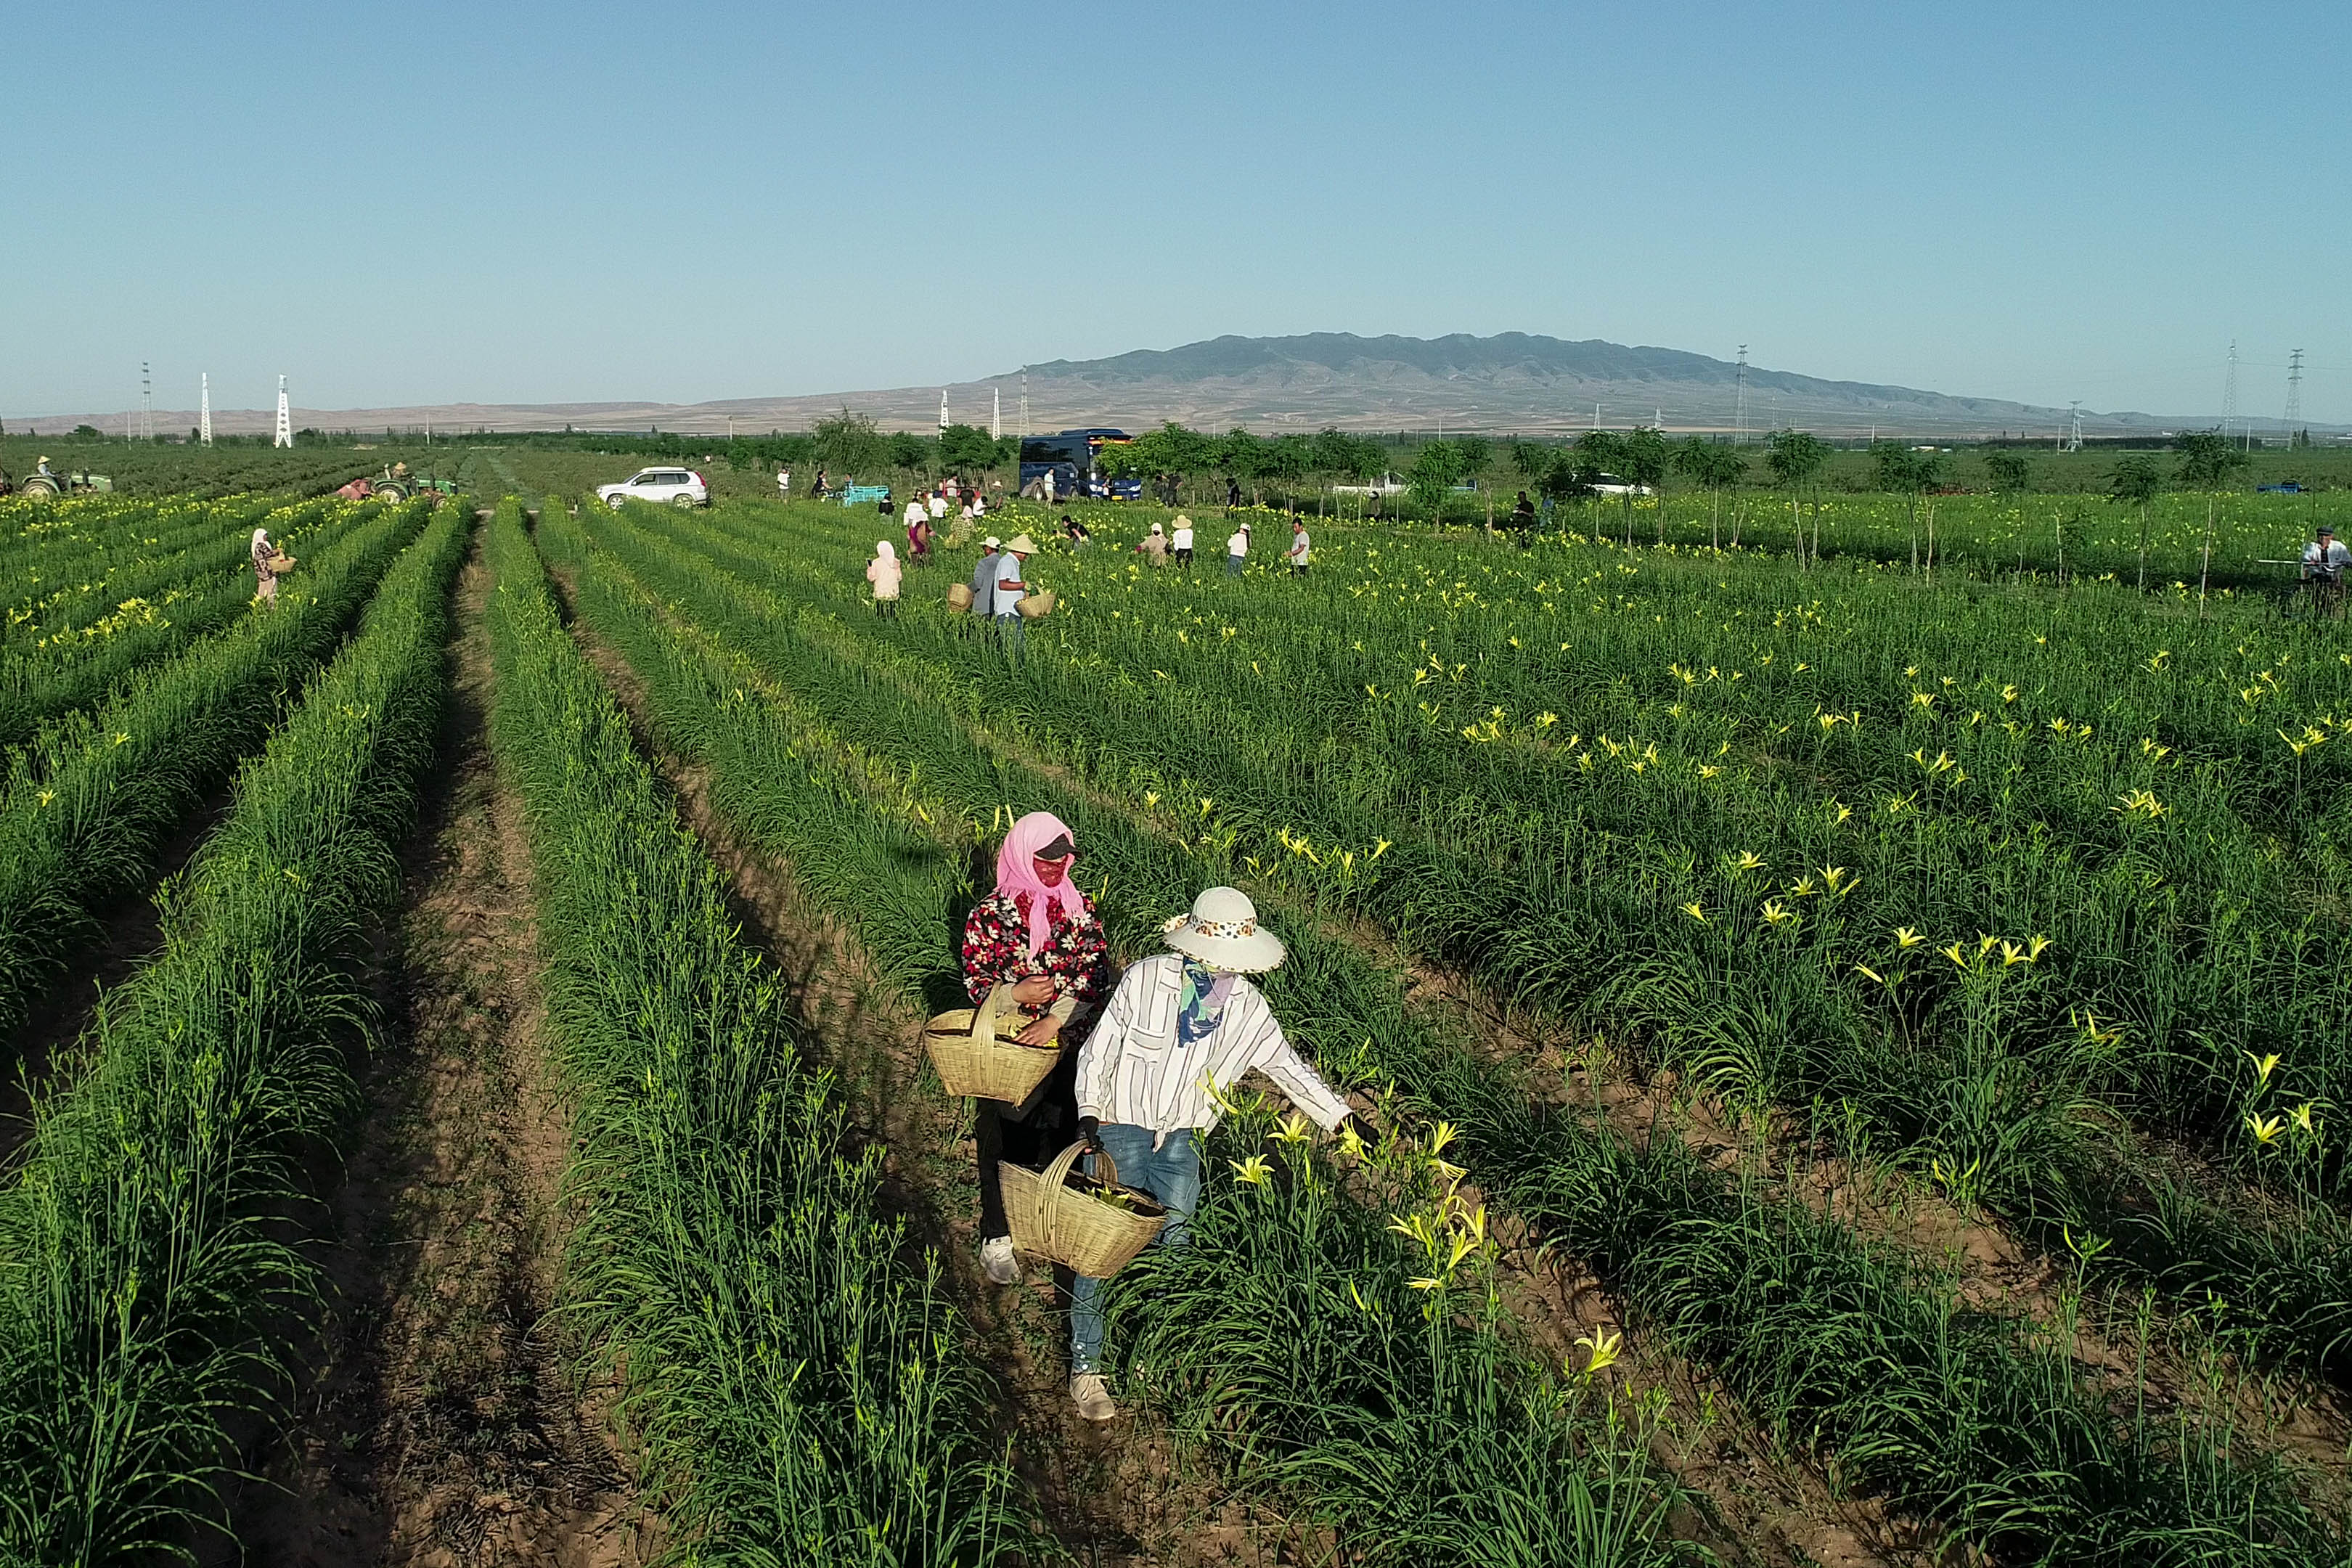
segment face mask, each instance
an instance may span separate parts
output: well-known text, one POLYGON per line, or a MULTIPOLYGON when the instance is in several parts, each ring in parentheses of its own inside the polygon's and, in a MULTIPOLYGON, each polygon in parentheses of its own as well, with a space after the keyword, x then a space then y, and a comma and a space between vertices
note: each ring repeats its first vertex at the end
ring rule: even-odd
POLYGON ((1048 860, 1041 858, 1033 859, 1033 868, 1040 882, 1049 889, 1061 885, 1074 861, 1074 858, 1063 860, 1048 860))

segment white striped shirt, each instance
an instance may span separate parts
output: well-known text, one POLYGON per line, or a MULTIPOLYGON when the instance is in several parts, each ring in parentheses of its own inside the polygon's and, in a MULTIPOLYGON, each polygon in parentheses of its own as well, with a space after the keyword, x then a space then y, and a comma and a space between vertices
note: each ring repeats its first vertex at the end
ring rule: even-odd
POLYGON ((1219 1023, 1206 1037, 1188 1047, 1177 1043, 1177 1026, 1182 991, 1182 957, 1171 952, 1140 961, 1125 970, 1101 1016, 1078 1051, 1076 1086, 1080 1112, 1104 1122, 1145 1127, 1154 1131, 1156 1148, 1167 1132, 1182 1127, 1209 1131, 1220 1119, 1210 1089, 1222 1092, 1252 1069, 1261 1071, 1328 1132, 1348 1116, 1349 1108, 1290 1047, 1262 994, 1246 977, 1235 976, 1219 1023))

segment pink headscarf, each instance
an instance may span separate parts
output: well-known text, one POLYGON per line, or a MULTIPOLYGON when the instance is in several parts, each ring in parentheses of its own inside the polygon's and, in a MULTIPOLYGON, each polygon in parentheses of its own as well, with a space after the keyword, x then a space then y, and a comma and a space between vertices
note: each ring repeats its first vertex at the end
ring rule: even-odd
POLYGON ((1066 875, 1058 887, 1047 888, 1037 877, 1033 863, 1037 852, 1066 835, 1076 837, 1059 819, 1049 813, 1033 812, 1015 821, 998 854, 996 890, 999 894, 1028 895, 1029 952, 1033 956, 1041 952, 1050 938, 1051 907, 1057 905, 1066 916, 1075 918, 1085 910, 1085 900, 1071 876, 1066 875))

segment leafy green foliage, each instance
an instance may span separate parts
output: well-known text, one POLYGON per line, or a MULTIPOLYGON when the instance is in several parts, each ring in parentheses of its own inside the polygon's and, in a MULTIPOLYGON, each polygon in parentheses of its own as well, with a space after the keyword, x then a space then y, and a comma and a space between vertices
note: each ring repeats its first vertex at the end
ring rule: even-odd
POLYGON ((352 1094, 341 1051, 357 1045, 371 1015, 362 915, 382 908, 399 884, 394 849, 407 828, 446 693, 446 599, 471 518, 453 506, 389 572, 360 632, 238 780, 234 811, 200 851, 166 903, 163 952, 106 997, 73 1076, 35 1101, 32 1138, 0 1199, 0 1555, 16 1563, 193 1560, 196 1527, 217 1521, 217 1488, 238 1469, 236 1447, 283 1407, 298 1342, 320 1308, 318 1270, 296 1243, 315 1210, 311 1155, 335 1148, 352 1094))

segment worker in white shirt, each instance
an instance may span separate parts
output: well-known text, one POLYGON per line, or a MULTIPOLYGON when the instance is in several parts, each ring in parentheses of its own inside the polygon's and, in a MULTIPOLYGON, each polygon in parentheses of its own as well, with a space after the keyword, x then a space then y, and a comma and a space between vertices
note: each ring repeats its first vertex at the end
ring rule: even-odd
POLYGON ((2347 564, 2352 564, 2352 551, 2336 538, 2332 528, 2322 524, 2302 553, 2299 575, 2324 608, 2336 609, 2341 605, 2347 564))
POLYGON ((1309 554, 1309 537, 1303 518, 1294 518, 1294 531, 1291 544, 1285 556, 1294 576, 1303 576, 1307 569, 1309 554))
POLYGON ((1174 518, 1171 538, 1171 547, 1173 557, 1179 565, 1189 571, 1194 557, 1194 540, 1193 526, 1187 516, 1180 513, 1174 518))
MULTIPOLYGON (((1199 894, 1189 913, 1170 919, 1162 934, 1171 952, 1142 960, 1126 970, 1076 1059, 1079 1136, 1090 1151, 1108 1153, 1121 1184, 1149 1192, 1170 1214, 1153 1245, 1186 1246, 1202 1184, 1201 1144, 1218 1121, 1217 1097, 1252 1069, 1261 1072, 1326 1132, 1348 1125, 1358 1139, 1371 1142, 1372 1132, 1287 1042, 1264 997, 1247 976, 1277 968, 1286 953, 1282 941, 1258 925, 1252 900, 1234 888, 1218 887, 1199 894)), ((1078 1276, 1073 1287, 1072 1395, 1083 1418, 1097 1422, 1114 1419, 1118 1411, 1100 1370, 1104 1331, 1099 1281, 1078 1276)))
POLYGON ((1249 544, 1249 527, 1244 523, 1228 540, 1226 564, 1227 575, 1241 575, 1245 566, 1249 544))
POLYGON ((789 500, 791 493, 791 474, 788 468, 780 468, 777 476, 777 488, 780 500, 789 500))
POLYGON ((1026 556, 1035 552, 1035 542, 1024 532, 1005 542, 994 567, 990 613, 1003 638, 1009 658, 1017 663, 1022 657, 1025 639, 1025 621, 1019 607, 1030 586, 1023 580, 1023 566, 1026 556))

